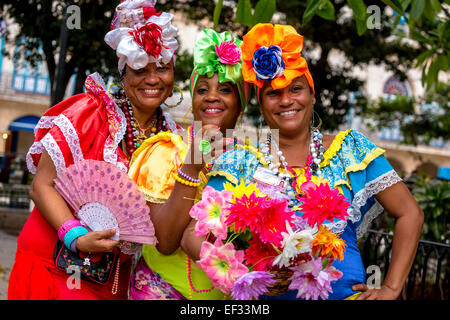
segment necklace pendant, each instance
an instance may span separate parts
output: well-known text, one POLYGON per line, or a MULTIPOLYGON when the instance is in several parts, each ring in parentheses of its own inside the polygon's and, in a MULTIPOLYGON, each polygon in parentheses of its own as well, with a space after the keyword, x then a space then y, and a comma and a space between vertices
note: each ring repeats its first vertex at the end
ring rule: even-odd
POLYGON ((144 134, 140 133, 139 132, 136 136, 136 139, 140 141, 145 140, 146 138, 146 136, 144 134))
POLYGON ((258 165, 253 175, 253 179, 261 184, 273 186, 277 186, 284 187, 284 181, 275 173, 271 170, 264 167, 260 165, 258 165))

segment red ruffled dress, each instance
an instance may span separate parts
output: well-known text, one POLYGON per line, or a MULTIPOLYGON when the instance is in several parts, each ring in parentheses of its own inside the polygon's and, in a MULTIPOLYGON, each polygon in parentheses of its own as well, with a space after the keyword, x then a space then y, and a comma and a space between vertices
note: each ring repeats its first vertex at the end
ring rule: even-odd
MULTIPOLYGON (((27 155, 27 164, 30 171, 35 173, 38 162, 44 149, 49 153, 58 173, 75 162, 85 159, 102 160, 116 165, 126 172, 128 168, 127 157, 119 147, 126 130, 126 123, 124 115, 107 93, 102 78, 96 73, 88 77, 85 84, 86 93, 76 95, 56 105, 47 111, 41 118, 35 130, 35 140, 27 155)), ((132 260, 130 255, 121 254, 120 259, 119 287, 116 295, 112 294, 115 268, 106 283, 102 285, 82 280, 80 288, 74 288, 68 282, 70 275, 56 268, 53 261, 54 250, 57 239, 57 232, 41 214, 36 207, 32 212, 18 238, 15 262, 10 276, 8 292, 8 300, 45 300, 58 299, 67 300, 84 299, 127 299, 132 260)))

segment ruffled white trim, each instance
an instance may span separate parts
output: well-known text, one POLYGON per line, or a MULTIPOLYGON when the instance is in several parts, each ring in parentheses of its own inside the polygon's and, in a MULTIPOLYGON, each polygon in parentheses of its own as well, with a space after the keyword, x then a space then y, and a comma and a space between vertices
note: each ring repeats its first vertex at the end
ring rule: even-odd
POLYGON ((368 227, 371 223, 378 215, 384 211, 384 209, 380 203, 375 199, 375 202, 373 206, 366 213, 361 223, 357 228, 356 233, 357 239, 361 238, 365 233, 367 231, 368 227))
MULTIPOLYGON (((27 153, 26 158, 26 162, 28 170, 33 174, 35 174, 37 169, 35 165, 31 155, 34 154, 42 154, 44 147, 40 141, 35 141, 31 146, 27 153)), ((56 116, 41 116, 41 117, 34 129, 34 135, 36 136, 37 133, 39 129, 51 129, 54 125, 54 120, 58 117, 56 116)))
POLYGON ((54 120, 54 124, 58 126, 66 140, 67 143, 70 149, 75 163, 84 160, 83 153, 82 154, 79 138, 77 133, 75 129, 69 119, 65 115, 61 114, 54 120))
POLYGON ((356 222, 361 219, 361 215, 360 208, 366 204, 367 200, 371 197, 402 180, 394 170, 391 170, 371 181, 366 184, 364 188, 354 195, 352 206, 354 208, 352 216, 349 217, 352 222, 356 222))
POLYGON ((40 141, 37 141, 33 143, 28 152, 26 156, 26 162, 28 170, 33 174, 35 174, 37 169, 36 166, 35 166, 31 155, 34 154, 42 154, 44 147, 40 141))
POLYGON ((175 134, 181 135, 183 133, 183 129, 181 127, 181 130, 178 130, 177 126, 175 122, 172 118, 170 114, 167 112, 163 112, 163 115, 166 121, 167 125, 171 131, 172 132, 175 134))
MULTIPOLYGON (((334 233, 339 233, 343 232, 347 225, 347 220, 342 220, 332 223, 324 223, 324 227, 325 226, 331 231, 334 233)), ((349 210, 348 211, 349 213, 349 210)))
MULTIPOLYGON (((55 125, 60 129, 71 151, 74 162, 85 160, 82 153, 78 134, 69 119, 65 115, 61 114, 58 116, 42 116, 35 129, 35 135, 38 129, 50 129, 55 125)), ((42 154, 43 150, 47 150, 53 161, 58 173, 65 168, 65 160, 61 150, 51 134, 47 133, 41 141, 37 141, 33 143, 28 152, 26 157, 26 161, 28 169, 32 174, 35 174, 37 169, 31 156, 33 154, 42 154), (50 150, 54 147, 58 149, 50 150)))
MULTIPOLYGON (((349 215, 346 221, 342 220, 328 225, 326 226, 335 233, 343 232, 346 226, 348 221, 355 223, 361 220, 361 208, 366 204, 368 199, 389 187, 397 183, 403 181, 393 169, 365 184, 364 188, 355 194, 351 205, 348 210, 349 215)), ((370 223, 384 210, 380 203, 375 198, 375 204, 365 213, 363 220, 357 229, 357 238, 360 238, 366 231, 370 223)))
POLYGON ((41 142, 43 146, 50 156, 55 166, 56 170, 58 174, 63 171, 66 167, 66 165, 64 157, 62 152, 59 146, 50 133, 47 133, 41 140, 41 142))
POLYGON ((56 116, 42 116, 38 122, 34 130, 34 135, 36 135, 38 130, 41 129, 49 129, 53 127, 54 123, 53 121, 55 120, 56 116))
POLYGON ((125 165, 117 161, 118 156, 117 155, 117 149, 125 134, 126 130, 126 120, 125 116, 123 112, 117 105, 112 97, 111 97, 106 89, 105 83, 101 76, 97 72, 90 75, 93 81, 101 87, 109 97, 114 104, 114 110, 118 115, 120 119, 119 129, 115 135, 114 140, 114 145, 112 148, 104 147, 103 154, 104 161, 115 165, 120 169, 125 172, 128 170, 125 165))

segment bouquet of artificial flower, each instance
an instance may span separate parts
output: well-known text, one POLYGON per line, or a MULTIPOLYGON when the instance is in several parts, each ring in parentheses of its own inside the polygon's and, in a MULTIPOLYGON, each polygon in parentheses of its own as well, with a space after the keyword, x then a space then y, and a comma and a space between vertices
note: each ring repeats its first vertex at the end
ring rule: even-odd
POLYGON ((277 284, 276 274, 282 271, 289 271, 290 276, 287 289, 298 290, 297 296, 306 299, 326 299, 331 291, 331 282, 341 278, 342 273, 332 266, 335 259, 342 260, 345 243, 338 235, 333 233, 323 225, 324 220, 345 219, 349 205, 345 198, 337 189, 331 190, 327 183, 319 184, 312 182, 310 174, 308 179, 297 188, 300 193, 296 195, 299 205, 290 210, 288 199, 259 187, 257 183, 246 184, 242 179, 236 186, 226 183, 223 191, 217 191, 209 185, 204 189, 201 200, 192 207, 190 215, 197 220, 195 231, 197 236, 208 237, 202 244, 198 265, 204 270, 214 286, 235 299, 244 300, 257 299, 259 295, 266 294, 277 284))

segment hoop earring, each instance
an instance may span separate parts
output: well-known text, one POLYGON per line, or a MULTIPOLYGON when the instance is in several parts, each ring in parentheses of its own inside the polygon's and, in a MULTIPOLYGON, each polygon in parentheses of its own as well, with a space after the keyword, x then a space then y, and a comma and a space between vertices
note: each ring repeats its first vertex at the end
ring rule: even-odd
POLYGON ((179 106, 182 102, 184 98, 183 97, 183 92, 178 86, 174 85, 173 87, 177 89, 180 93, 180 100, 174 105, 167 105, 164 101, 163 105, 168 108, 173 108, 179 106))
POLYGON ((188 110, 183 117, 181 121, 183 124, 187 124, 190 117, 192 113, 192 106, 190 106, 188 110))
POLYGON ((122 83, 112 83, 108 86, 107 91, 108 93, 113 94, 111 91, 111 89, 114 85, 115 86, 121 89, 124 89, 124 87, 122 83))
POLYGON ((314 110, 313 109, 312 120, 311 118, 310 128, 312 131, 316 130, 320 130, 322 123, 322 121, 318 113, 314 110), (315 124, 315 116, 316 114, 319 121, 319 123, 316 127, 315 124))
POLYGON ((243 112, 240 112, 240 113, 237 119, 235 128, 241 128, 241 124, 243 123, 241 123, 243 112))
POLYGON ((260 113, 259 120, 259 127, 261 130, 264 125, 264 122, 265 120, 263 115, 261 114, 260 113))
POLYGON ((264 121, 265 121, 264 117, 261 113, 258 120, 257 136, 258 144, 258 146, 260 141, 259 141, 262 136, 263 132, 264 121))

